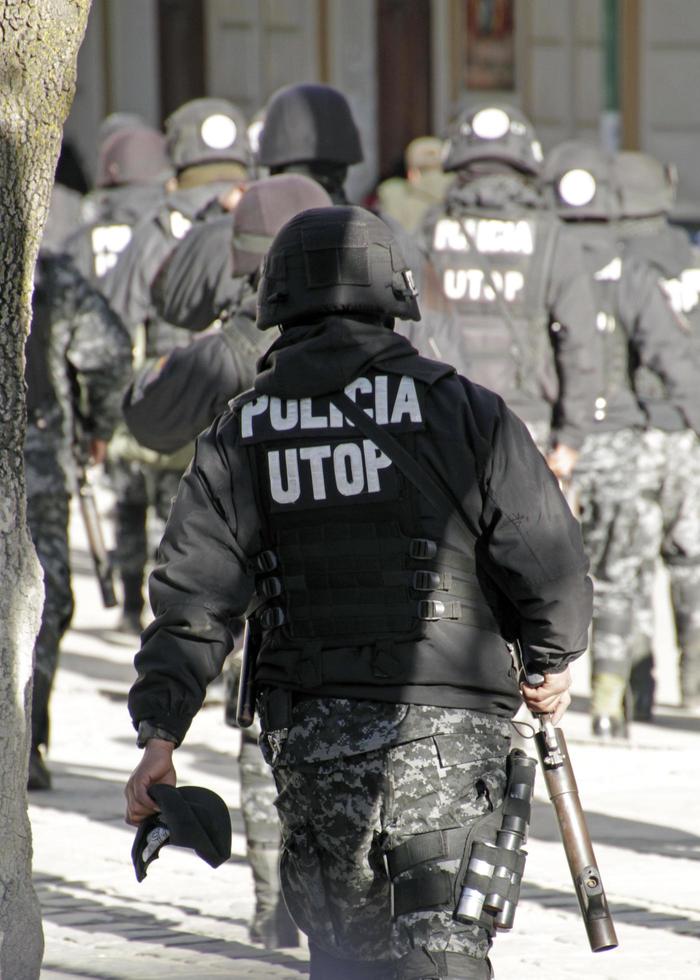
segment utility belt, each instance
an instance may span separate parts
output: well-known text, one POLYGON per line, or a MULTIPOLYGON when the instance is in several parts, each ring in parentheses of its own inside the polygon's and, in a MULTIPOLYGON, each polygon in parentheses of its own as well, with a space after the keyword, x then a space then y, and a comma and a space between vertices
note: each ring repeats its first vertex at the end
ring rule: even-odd
POLYGON ((430 832, 413 837, 385 855, 385 863, 392 890, 392 918, 417 911, 448 906, 455 908, 454 918, 463 923, 477 923, 492 934, 498 929, 505 930, 512 928, 526 857, 523 847, 527 840, 535 775, 536 761, 518 749, 512 749, 507 758, 507 783, 504 800, 500 807, 480 818, 468 831, 460 827, 430 832), (457 875, 444 869, 431 869, 407 879, 399 879, 404 872, 427 862, 436 863, 458 860, 460 865, 457 875))

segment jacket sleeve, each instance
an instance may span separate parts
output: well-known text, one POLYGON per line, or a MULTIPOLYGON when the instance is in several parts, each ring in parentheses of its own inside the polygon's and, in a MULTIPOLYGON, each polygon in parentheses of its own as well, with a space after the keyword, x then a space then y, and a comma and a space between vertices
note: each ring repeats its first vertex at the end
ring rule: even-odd
POLYGON ((121 401, 123 392, 131 377, 132 365, 132 352, 130 336, 120 319, 101 294, 70 263, 65 271, 69 276, 69 283, 63 291, 64 298, 69 297, 67 314, 71 324, 71 335, 66 355, 78 377, 84 397, 84 424, 91 435, 106 440, 110 438, 116 425, 121 419, 121 401))
POLYGON ((142 646, 134 661, 138 677, 130 691, 128 705, 135 728, 143 720, 174 735, 181 742, 203 702, 207 686, 220 672, 233 645, 236 620, 245 612, 254 590, 247 554, 238 538, 246 535, 238 515, 250 505, 252 491, 242 466, 234 473, 219 438, 220 422, 199 438, 191 465, 182 480, 159 548, 156 566, 149 579, 149 595, 155 618, 142 635, 142 646))
POLYGON ((544 459, 534 444, 524 424, 502 404, 491 441, 491 450, 482 480, 484 545, 489 574, 515 609, 524 658, 529 667, 543 673, 559 672, 586 649, 588 628, 591 620, 593 586, 588 574, 589 562, 584 550, 580 528, 544 459))
POLYGON ((595 331, 596 311, 593 293, 579 244, 561 227, 555 249, 548 299, 551 324, 551 337, 554 349, 559 391, 553 414, 552 437, 554 441, 579 450, 585 436, 592 426, 595 396, 601 389, 601 366, 594 357, 597 349, 595 331))
POLYGON ((241 391, 241 380, 237 365, 228 345, 218 333, 195 339, 189 346, 175 348, 169 355, 146 367, 135 377, 124 398, 123 411, 127 426, 141 445, 160 453, 176 452, 192 441, 226 408, 228 400, 241 391))
POLYGON ((676 312, 656 273, 645 263, 635 260, 625 262, 625 272, 621 281, 621 305, 626 313, 626 322, 632 325, 632 337, 641 363, 663 379, 669 400, 682 415, 687 425, 700 435, 700 368, 692 337, 694 326, 682 312, 676 312))

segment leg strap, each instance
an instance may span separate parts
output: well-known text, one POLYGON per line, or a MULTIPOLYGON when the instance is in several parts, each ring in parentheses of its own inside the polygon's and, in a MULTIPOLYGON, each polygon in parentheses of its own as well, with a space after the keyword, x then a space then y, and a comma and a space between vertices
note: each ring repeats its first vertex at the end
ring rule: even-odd
POLYGON ((397 980, 441 980, 441 978, 453 978, 453 980, 490 980, 493 976, 488 958, 480 959, 463 954, 429 951, 423 947, 413 951, 399 961, 396 974, 397 980))

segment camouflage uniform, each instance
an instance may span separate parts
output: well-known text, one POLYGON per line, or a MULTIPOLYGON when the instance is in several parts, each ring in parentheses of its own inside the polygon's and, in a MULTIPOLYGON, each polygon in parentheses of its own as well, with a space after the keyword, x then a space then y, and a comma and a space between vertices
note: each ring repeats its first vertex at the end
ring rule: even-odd
MULTIPOLYGON (((388 976, 393 975, 385 954, 390 948, 393 960, 416 961, 430 968, 426 954, 468 954, 473 972, 459 976, 490 977, 486 957, 492 941, 489 931, 481 925, 456 923, 452 918, 459 894, 457 878, 461 858, 430 861, 401 872, 390 882, 386 864, 387 855, 409 839, 427 832, 462 828, 465 840, 477 821, 500 806, 506 784, 505 762, 509 744, 509 723, 503 719, 471 710, 350 700, 313 698, 299 701, 293 708, 292 725, 279 750, 273 732, 263 733, 261 743, 274 772, 279 794, 277 801, 283 828, 281 874, 285 896, 292 915, 313 946, 342 960, 384 962, 388 976), (444 904, 402 912, 399 894, 411 879, 419 878, 423 887, 430 872, 449 874, 450 891, 444 904), (391 889, 397 913, 393 921, 389 915, 391 889)), ((461 971, 470 962, 460 958, 461 971)))
MULTIPOLYGON (((697 491, 700 486, 700 441, 692 430, 672 432, 654 428, 645 433, 641 455, 653 481, 653 503, 660 511, 660 533, 656 539, 659 549, 648 556, 640 571, 638 587, 637 640, 633 673, 633 688, 635 677, 646 678, 653 660, 654 615, 653 602, 657 555, 661 555, 669 575, 671 603, 675 623, 677 644, 680 651, 680 690, 682 704, 693 707, 700 704, 700 607, 697 600, 700 595, 700 496, 697 491)), ((642 718, 651 716, 654 690, 641 683, 635 693, 635 713, 642 718)))
POLYGON ((83 279, 66 256, 43 254, 39 259, 35 279, 32 329, 27 346, 27 427, 24 449, 30 530, 44 573, 46 595, 41 627, 36 643, 32 728, 32 747, 48 744, 48 701, 57 664, 60 641, 70 621, 73 605, 70 581, 68 538, 69 501, 75 485, 74 445, 76 436, 76 416, 79 409, 84 438, 108 439, 120 414, 120 394, 130 374, 131 348, 128 334, 102 297, 83 279))

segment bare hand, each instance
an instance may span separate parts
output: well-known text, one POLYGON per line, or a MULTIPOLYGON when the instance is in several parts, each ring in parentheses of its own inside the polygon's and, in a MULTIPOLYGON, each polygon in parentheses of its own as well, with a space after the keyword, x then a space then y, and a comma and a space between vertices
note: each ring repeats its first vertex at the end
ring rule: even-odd
POLYGON ((536 688, 523 683, 520 688, 523 699, 526 705, 533 714, 550 714, 555 725, 560 721, 571 702, 569 691, 571 684, 571 677, 570 670, 568 666, 562 673, 544 674, 544 683, 536 688))
POLYGON ((177 780, 172 758, 175 743, 154 738, 148 741, 141 761, 130 777, 125 790, 127 805, 125 819, 127 823, 136 826, 149 816, 159 811, 158 807, 148 794, 148 787, 162 782, 175 787, 177 780))
POLYGON ((102 439, 94 438, 90 440, 90 448, 89 450, 91 463, 96 465, 101 464, 105 461, 107 454, 107 441, 102 439))
POLYGON ((559 480, 564 481, 570 480, 579 454, 577 450, 562 444, 558 444, 547 456, 547 463, 554 474, 559 480))

